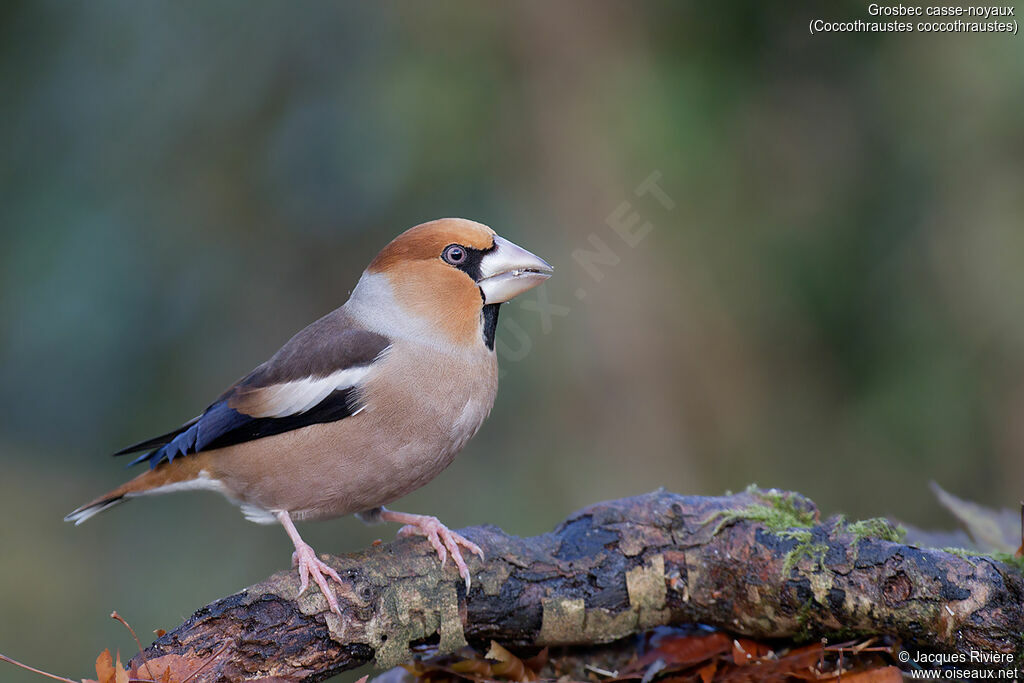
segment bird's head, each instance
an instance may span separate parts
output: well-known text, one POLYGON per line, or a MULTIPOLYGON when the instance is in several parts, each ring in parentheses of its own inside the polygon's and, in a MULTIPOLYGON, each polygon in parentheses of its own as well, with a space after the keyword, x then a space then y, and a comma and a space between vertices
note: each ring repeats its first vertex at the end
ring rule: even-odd
POLYGON ((547 262, 498 235, 486 225, 463 219, 447 218, 433 221, 410 228, 387 245, 370 264, 352 296, 352 302, 364 311, 364 319, 377 307, 374 323, 383 331, 394 333, 407 322, 408 335, 438 334, 448 343, 461 346, 480 342, 485 332, 485 307, 502 303, 538 285, 551 276, 553 269, 547 262), (410 319, 404 322, 401 318, 407 315, 410 319))

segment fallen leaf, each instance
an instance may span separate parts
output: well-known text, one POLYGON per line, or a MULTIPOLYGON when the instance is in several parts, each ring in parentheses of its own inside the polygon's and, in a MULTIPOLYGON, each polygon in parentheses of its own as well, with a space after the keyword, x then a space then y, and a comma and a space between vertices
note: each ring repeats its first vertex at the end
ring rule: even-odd
MULTIPOLYGON (((167 654, 147 661, 150 668, 158 678, 159 683, 175 683, 188 679, 202 664, 202 660, 191 659, 174 654, 167 654)), ((195 681, 194 677, 190 681, 195 681)))
POLYGON ((488 659, 500 662, 506 662, 517 658, 515 656, 505 648, 492 639, 488 652, 484 656, 488 659))
POLYGON ((449 667, 451 670, 461 674, 470 674, 486 678, 493 678, 494 676, 490 663, 482 659, 470 658, 472 659, 466 659, 452 663, 449 667))
POLYGON ((743 638, 733 639, 732 648, 733 663, 739 666, 743 666, 754 663, 773 652, 771 648, 751 640, 743 638))
POLYGON ((723 672, 716 682, 738 683, 743 682, 786 680, 792 678, 803 680, 819 680, 815 667, 822 657, 823 647, 819 644, 802 647, 792 650, 786 654, 779 654, 776 659, 764 658, 755 666, 738 666, 723 672))
POLYGON ((723 633, 716 632, 705 635, 665 636, 658 641, 656 647, 637 660, 630 670, 636 672, 645 670, 658 659, 664 660, 666 668, 673 667, 678 668, 702 663, 718 655, 730 652, 732 647, 732 639, 723 633))
POLYGON ((931 482, 930 486, 941 504, 964 525, 982 552, 990 552, 994 551, 1012 553, 1018 549, 1021 539, 1020 517, 1018 512, 1008 510, 998 511, 957 497, 945 491, 936 482, 931 482))
POLYGON ((717 670, 718 666, 716 661, 713 661, 708 664, 700 668, 697 673, 702 683, 711 683, 717 670))
POLYGON ((492 666, 492 671, 495 677, 522 682, 535 680, 536 676, 519 658, 495 641, 491 641, 491 645, 485 656, 486 659, 497 661, 499 663, 492 666))
POLYGON ((114 676, 115 683, 129 683, 129 678, 128 671, 122 666, 119 651, 116 658, 114 676))
POLYGON ((105 649, 96 659, 95 665, 98 683, 116 683, 115 679, 116 673, 114 666, 114 661, 109 649, 105 649))
POLYGON ((542 669, 547 665, 549 658, 549 651, 547 647, 545 647, 538 653, 524 662, 529 669, 539 676, 542 669))

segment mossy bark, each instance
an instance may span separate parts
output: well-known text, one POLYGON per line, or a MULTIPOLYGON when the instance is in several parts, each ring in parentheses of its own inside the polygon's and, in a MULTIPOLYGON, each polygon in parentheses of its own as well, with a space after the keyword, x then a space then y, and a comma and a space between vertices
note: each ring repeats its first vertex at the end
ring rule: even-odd
POLYGON ((432 549, 423 539, 408 538, 328 560, 351 585, 338 593, 346 619, 336 618, 314 587, 297 599, 298 578, 287 571, 205 607, 147 648, 147 659, 204 666, 194 681, 228 681, 267 678, 290 681, 315 681, 370 661, 387 668, 408 658, 410 645, 433 640, 445 651, 494 639, 509 647, 606 643, 660 624, 700 622, 752 637, 817 638, 837 634, 890 634, 909 644, 946 651, 991 650, 1017 653, 1024 628, 1024 581, 1017 570, 986 556, 969 557, 882 540, 834 519, 821 523, 813 503, 797 494, 752 490, 726 497, 687 497, 661 491, 641 496, 596 504, 574 514, 549 534, 522 540, 493 527, 474 527, 461 532, 484 549, 487 561, 469 558, 474 583, 468 595, 451 562, 442 570, 432 549), (780 510, 781 518, 766 517, 765 508, 780 510), (787 529, 780 519, 799 525, 787 529))

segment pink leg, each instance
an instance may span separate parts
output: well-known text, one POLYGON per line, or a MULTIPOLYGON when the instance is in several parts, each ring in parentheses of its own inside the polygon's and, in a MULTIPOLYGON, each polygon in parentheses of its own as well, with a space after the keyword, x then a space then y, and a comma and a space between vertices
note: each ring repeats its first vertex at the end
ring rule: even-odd
POLYGON ((327 601, 332 611, 340 617, 341 613, 335 592, 331 588, 327 578, 331 578, 339 584, 345 586, 344 582, 334 569, 319 559, 312 547, 302 540, 289 515, 286 511, 275 511, 275 516, 284 527, 296 548, 292 556, 292 565, 298 568, 300 579, 300 585, 299 596, 305 591, 309 584, 310 576, 316 582, 327 601))
POLYGON ((443 568, 450 553, 457 567, 460 575, 465 581, 467 592, 471 586, 470 573, 461 553, 460 545, 483 559, 485 555, 478 546, 461 535, 450 530, 435 517, 424 515, 397 512, 382 508, 378 519, 407 525, 399 529, 398 536, 424 535, 439 555, 443 568))

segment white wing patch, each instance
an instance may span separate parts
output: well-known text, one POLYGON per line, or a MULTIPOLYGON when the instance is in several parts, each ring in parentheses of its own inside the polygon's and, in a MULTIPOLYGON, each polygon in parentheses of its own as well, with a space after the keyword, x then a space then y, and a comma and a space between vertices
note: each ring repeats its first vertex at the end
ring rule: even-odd
POLYGON ((252 417, 261 418, 280 418, 303 413, 314 407, 335 391, 352 387, 365 379, 372 369, 371 365, 366 365, 340 370, 325 377, 312 377, 242 392, 238 398, 236 407, 252 417))

